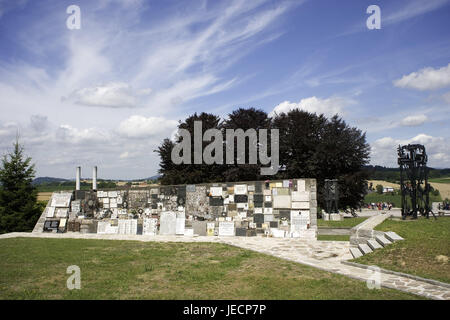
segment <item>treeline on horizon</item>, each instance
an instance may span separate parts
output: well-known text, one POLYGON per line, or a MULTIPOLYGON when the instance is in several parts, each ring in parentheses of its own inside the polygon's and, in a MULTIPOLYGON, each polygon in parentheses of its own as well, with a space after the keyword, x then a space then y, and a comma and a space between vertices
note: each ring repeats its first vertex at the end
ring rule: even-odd
MULTIPOLYGON (((371 180, 382 180, 394 183, 399 182, 400 178, 400 172, 399 168, 392 168, 381 166, 366 165, 368 166, 364 166, 364 170, 367 171, 368 179, 371 180)), ((429 168, 429 172, 428 177, 430 179, 434 178, 449 177, 450 175, 450 168, 441 169, 429 168)))
MULTIPOLYGON (((172 150, 176 143, 182 142, 182 137, 176 136, 174 141, 168 138, 164 139, 155 152, 160 156, 160 183, 165 185, 209 183, 219 182, 258 181, 298 178, 316 178, 318 185, 318 200, 320 207, 324 207, 323 193, 324 179, 339 179, 339 206, 343 208, 350 207, 356 208, 361 205, 367 190, 367 171, 363 168, 368 164, 370 147, 366 140, 365 133, 355 127, 351 127, 341 118, 336 115, 328 119, 322 114, 311 113, 296 109, 270 117, 265 111, 253 108, 240 108, 229 113, 225 119, 215 114, 207 113, 194 114, 179 122, 178 128, 188 130, 191 136, 194 137, 194 121, 201 121, 203 133, 209 129, 220 129, 224 139, 226 129, 242 130, 255 129, 257 133, 262 129, 268 129, 269 135, 271 129, 279 129, 279 172, 275 175, 264 176, 260 174, 260 168, 267 165, 255 164, 248 164, 249 154, 248 140, 245 149, 246 164, 238 165, 236 160, 237 156, 235 147, 234 164, 174 164, 171 158, 172 150)), ((191 139, 191 163, 193 163, 194 139, 191 139)), ((212 141, 203 141, 203 151, 212 141)), ((270 136, 266 140, 271 141, 270 136)), ((223 147, 225 155, 225 143, 223 147)), ((269 143, 268 149, 272 148, 269 143)))

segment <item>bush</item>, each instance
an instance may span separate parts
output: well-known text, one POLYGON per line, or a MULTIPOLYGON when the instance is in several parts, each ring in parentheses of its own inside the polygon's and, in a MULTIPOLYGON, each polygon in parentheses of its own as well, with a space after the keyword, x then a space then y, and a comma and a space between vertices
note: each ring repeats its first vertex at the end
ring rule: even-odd
POLYGON ((378 184, 376 187, 376 190, 378 194, 383 194, 383 186, 378 184))

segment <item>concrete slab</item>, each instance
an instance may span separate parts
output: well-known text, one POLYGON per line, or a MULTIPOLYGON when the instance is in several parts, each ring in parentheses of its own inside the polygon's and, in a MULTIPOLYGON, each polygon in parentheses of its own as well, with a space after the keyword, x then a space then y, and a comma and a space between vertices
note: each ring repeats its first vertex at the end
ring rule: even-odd
POLYGON ((376 241, 384 247, 392 243, 392 242, 388 240, 385 236, 381 236, 379 235, 377 236, 376 237, 376 241))
POLYGON ((360 250, 364 255, 369 253, 373 252, 371 248, 366 244, 359 244, 358 247, 360 250))
POLYGON ((390 232, 385 232, 385 236, 388 240, 392 242, 404 240, 405 239, 401 237, 397 234, 395 232, 389 231, 390 232))
POLYGON ((360 257, 363 256, 363 255, 359 248, 353 247, 351 249, 350 247, 350 252, 355 259, 360 257))
POLYGON ((379 249, 383 247, 376 241, 377 240, 371 239, 367 241, 367 245, 373 250, 379 249))

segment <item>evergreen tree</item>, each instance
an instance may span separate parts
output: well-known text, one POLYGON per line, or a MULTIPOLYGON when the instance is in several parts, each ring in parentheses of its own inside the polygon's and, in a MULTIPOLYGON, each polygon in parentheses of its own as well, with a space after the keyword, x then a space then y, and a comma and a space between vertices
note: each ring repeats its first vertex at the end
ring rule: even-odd
POLYGON ((36 202, 37 198, 37 189, 31 184, 35 173, 34 164, 31 164, 31 157, 24 158, 23 152, 23 148, 17 139, 14 145, 14 150, 8 154, 5 155, 1 161, 0 174, 0 233, 31 231, 35 224, 41 213, 39 207, 36 202))

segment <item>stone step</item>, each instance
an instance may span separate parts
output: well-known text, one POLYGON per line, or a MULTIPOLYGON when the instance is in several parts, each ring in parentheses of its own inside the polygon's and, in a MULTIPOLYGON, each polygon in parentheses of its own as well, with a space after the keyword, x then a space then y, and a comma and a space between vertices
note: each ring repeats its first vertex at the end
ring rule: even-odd
POLYGON ((389 241, 393 242, 403 240, 405 239, 401 237, 397 234, 395 232, 389 231, 390 232, 385 232, 385 236, 389 241))
POLYGON ((353 247, 351 247, 350 250, 350 252, 355 259, 360 257, 363 256, 363 255, 359 248, 353 247))
POLYGON ((367 241, 367 245, 373 250, 379 249, 383 247, 376 241, 377 240, 371 239, 367 241))
POLYGON ((385 236, 378 235, 377 237, 376 235, 376 241, 384 247, 392 243, 392 242, 388 240, 385 236))
POLYGON ((363 254, 363 255, 373 252, 371 248, 366 244, 359 244, 358 247, 363 254))

